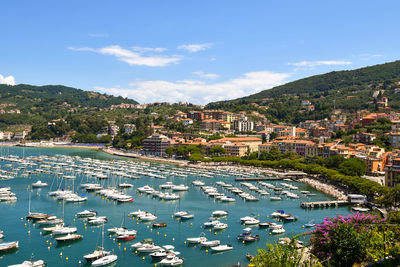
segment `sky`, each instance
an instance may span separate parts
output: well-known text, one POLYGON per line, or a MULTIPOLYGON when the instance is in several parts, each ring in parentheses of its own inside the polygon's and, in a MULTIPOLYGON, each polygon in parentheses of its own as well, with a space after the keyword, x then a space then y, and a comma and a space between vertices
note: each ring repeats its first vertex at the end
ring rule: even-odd
POLYGON ((0 82, 5 84, 62 85, 131 98, 141 103, 160 102, 187 102, 199 104, 242 97, 292 81, 309 76, 333 71, 353 69, 398 60, 400 38, 398 16, 400 1, 374 1, 370 0, 334 1, 309 0, 305 1, 229 0, 176 1, 172 0, 144 1, 67 0, 62 1, 46 0, 2 0, 0 4, 0 82))

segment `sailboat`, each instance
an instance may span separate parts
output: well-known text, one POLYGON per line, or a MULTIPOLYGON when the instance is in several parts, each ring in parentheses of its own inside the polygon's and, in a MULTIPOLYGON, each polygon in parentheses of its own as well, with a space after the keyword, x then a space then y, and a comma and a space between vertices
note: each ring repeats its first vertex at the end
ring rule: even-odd
MULTIPOLYGON (((57 226, 52 229, 52 234, 55 235, 62 235, 74 233, 78 230, 77 229, 76 227, 70 227, 64 226, 64 224, 57 226)), ((64 210, 65 202, 63 199, 63 216, 62 220, 64 221, 64 215, 65 211, 64 210)))
POLYGON ((123 240, 127 241, 128 240, 132 240, 136 238, 137 231, 133 230, 128 230, 125 226, 125 211, 124 213, 123 222, 123 226, 122 228, 123 230, 116 231, 118 241, 119 240, 123 240))
MULTIPOLYGON (((93 261, 91 265, 95 267, 104 266, 112 263, 116 261, 117 261, 118 257, 119 256, 111 254, 108 252, 110 254, 102 256, 99 258, 93 261)), ((104 226, 103 224, 102 231, 102 244, 103 246, 104 234, 104 226)))
POLYGON ((29 190, 29 194, 28 211, 28 215, 26 217, 27 220, 41 220, 45 219, 50 216, 49 215, 44 213, 32 213, 31 210, 31 190, 29 190))
POLYGON ((96 247, 96 248, 93 253, 91 253, 83 256, 87 262, 92 262, 103 257, 110 255, 110 252, 104 250, 103 246, 104 240, 104 226, 103 224, 102 233, 102 243, 101 247, 96 247))

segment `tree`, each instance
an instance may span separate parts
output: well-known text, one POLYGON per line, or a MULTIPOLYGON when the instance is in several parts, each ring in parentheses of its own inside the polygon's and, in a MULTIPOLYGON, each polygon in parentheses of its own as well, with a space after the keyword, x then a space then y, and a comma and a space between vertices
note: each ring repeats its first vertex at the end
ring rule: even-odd
POLYGON ((218 146, 214 146, 210 148, 210 154, 214 156, 220 156, 224 154, 225 154, 226 150, 221 146, 217 145, 218 146))
POLYGON ((252 260, 251 258, 251 263, 249 266, 261 267, 272 266, 299 267, 297 266, 317 266, 317 264, 313 264, 305 262, 302 261, 302 250, 297 250, 295 240, 291 240, 290 244, 277 244, 273 245, 268 243, 266 249, 258 249, 258 252, 252 260))
POLYGON ((366 170, 366 164, 363 160, 356 158, 350 158, 352 159, 347 159, 340 164, 339 167, 339 171, 344 174, 346 175, 353 176, 360 176, 365 174, 366 170))

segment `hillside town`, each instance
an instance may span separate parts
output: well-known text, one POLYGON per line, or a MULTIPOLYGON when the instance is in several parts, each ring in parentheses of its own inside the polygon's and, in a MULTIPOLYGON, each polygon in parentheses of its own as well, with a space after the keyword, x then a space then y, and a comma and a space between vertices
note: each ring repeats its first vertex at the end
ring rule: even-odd
MULTIPOLYGON (((367 168, 364 178, 389 187, 394 187, 399 183, 400 165, 400 114, 392 111, 388 107, 388 100, 385 96, 381 98, 382 108, 377 112, 362 110, 351 114, 345 113, 340 110, 334 110, 331 116, 322 120, 307 120, 295 125, 271 122, 263 115, 255 111, 242 111, 237 113, 221 110, 209 110, 202 106, 192 105, 193 110, 185 112, 176 109, 173 115, 163 115, 153 111, 150 115, 152 119, 150 125, 144 125, 147 135, 140 139, 136 145, 126 141, 126 147, 117 147, 126 150, 132 150, 143 155, 167 158, 171 157, 175 159, 189 159, 191 151, 183 155, 175 152, 178 147, 195 146, 200 148, 201 155, 210 155, 217 151, 219 156, 234 157, 242 157, 255 154, 269 153, 273 148, 282 153, 294 153, 301 157, 308 158, 322 157, 327 158, 338 155, 344 158, 358 158, 365 162, 367 168), (179 124, 178 130, 167 126, 171 123, 179 124)), ((117 124, 113 121, 109 121, 103 132, 96 135, 98 140, 105 136, 109 136, 109 145, 116 145, 111 142, 120 136, 134 136, 138 130, 132 118, 132 123, 117 124)), ((20 132, 0 132, 0 140, 27 143, 31 142, 29 133, 31 129, 27 128, 20 132)), ((134 110, 140 112, 150 107, 171 106, 167 103, 141 104, 123 104, 110 106, 109 110, 134 110)), ((62 138, 51 139, 57 141, 77 142, 67 135, 62 138)), ((300 102, 306 108, 313 108, 309 100, 300 102)), ((52 127, 63 119, 48 122, 48 127, 52 127)), ((179 105, 188 108, 187 104, 178 103, 179 105)))

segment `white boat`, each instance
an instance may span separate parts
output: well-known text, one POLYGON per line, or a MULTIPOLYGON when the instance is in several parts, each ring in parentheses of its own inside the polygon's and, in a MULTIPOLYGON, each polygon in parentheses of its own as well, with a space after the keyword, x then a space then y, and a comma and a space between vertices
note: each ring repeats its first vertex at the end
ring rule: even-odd
POLYGON ((61 242, 71 241, 80 239, 84 236, 77 234, 68 234, 68 235, 56 238, 55 239, 56 241, 61 242))
POLYGON ((96 267, 100 266, 104 266, 112 263, 116 261, 117 261, 118 257, 117 255, 109 255, 100 258, 92 262, 91 266, 96 267))
POLYGON ((203 226, 206 227, 212 227, 217 224, 221 222, 218 220, 213 220, 203 223, 203 226))
POLYGON ((218 217, 223 216, 225 216, 229 214, 227 211, 219 210, 212 212, 212 216, 218 217))
POLYGON ((222 223, 218 223, 214 225, 213 228, 215 230, 222 230, 228 228, 228 224, 222 223))
POLYGON ((254 218, 247 220, 246 219, 243 223, 246 225, 255 225, 260 223, 261 222, 257 219, 254 218))
POLYGON ((130 246, 135 249, 136 249, 141 247, 145 245, 146 244, 153 244, 152 241, 152 239, 145 239, 140 242, 135 243, 130 246))
POLYGON ((220 246, 211 247, 211 250, 215 252, 219 252, 228 251, 233 249, 233 246, 231 245, 218 245, 220 246))
POLYGON ((271 199, 269 200, 274 201, 279 201, 283 199, 280 197, 273 196, 269 198, 271 199))
POLYGON ((157 220, 157 216, 154 215, 150 213, 147 213, 147 214, 140 216, 139 217, 140 220, 145 221, 152 221, 157 220))
POLYGON ((207 247, 212 247, 220 245, 220 240, 213 240, 211 241, 206 241, 199 243, 202 245, 200 246, 207 247))
POLYGON ((45 261, 41 260, 35 261, 31 260, 29 261, 24 261, 24 262, 20 264, 10 265, 7 267, 45 267, 46 265, 45 261))
POLYGON ((285 233, 285 230, 282 226, 281 228, 273 229, 272 232, 274 234, 278 234, 285 233))
POLYGON ((77 215, 79 217, 89 217, 96 216, 97 214, 97 212, 92 210, 85 210, 81 212, 78 212, 77 215))
POLYGON ((47 187, 48 185, 48 184, 43 182, 39 180, 40 181, 36 181, 38 182, 32 184, 32 188, 36 188, 47 187))
POLYGON ((139 209, 139 210, 129 213, 128 216, 136 217, 144 215, 146 215, 147 212, 145 211, 143 211, 139 209))
POLYGON ((134 186, 132 184, 126 183, 122 183, 118 184, 118 187, 123 188, 131 188, 134 186))
POLYGON ((164 266, 177 266, 183 264, 184 259, 174 256, 167 256, 167 257, 160 261, 160 264, 164 266))
POLYGON ((137 249, 138 252, 141 252, 146 253, 158 251, 162 250, 162 248, 161 247, 154 244, 144 244, 144 245, 138 248, 137 249))
POLYGON ((75 227, 65 227, 61 226, 63 227, 59 227, 53 230, 52 233, 54 235, 60 235, 69 234, 77 232, 77 228, 75 227))
POLYGON ((223 202, 234 202, 237 200, 235 198, 227 196, 223 196, 225 197, 221 197, 220 200, 223 202))
POLYGON ((174 215, 175 217, 179 217, 189 214, 189 212, 187 211, 177 211, 179 212, 175 212, 174 215))
POLYGON ((194 218, 195 215, 193 214, 188 214, 180 216, 181 219, 184 220, 188 220, 194 218))
POLYGON ((182 184, 180 185, 174 185, 172 188, 173 191, 186 191, 190 188, 189 187, 182 184))
POLYGON ((110 252, 106 251, 101 247, 99 247, 92 253, 88 254, 84 256, 85 260, 89 262, 92 262, 100 258, 110 255, 110 252))
POLYGON ((203 186, 206 184, 204 182, 197 180, 196 180, 191 183, 195 186, 203 186))
POLYGON ((19 243, 18 241, 14 241, 12 242, 8 242, 0 243, 0 252, 11 250, 15 249, 19 247, 19 243))
POLYGON ((207 241, 207 238, 205 237, 198 237, 194 238, 187 238, 186 241, 191 244, 201 244, 199 243, 203 242, 207 241))

